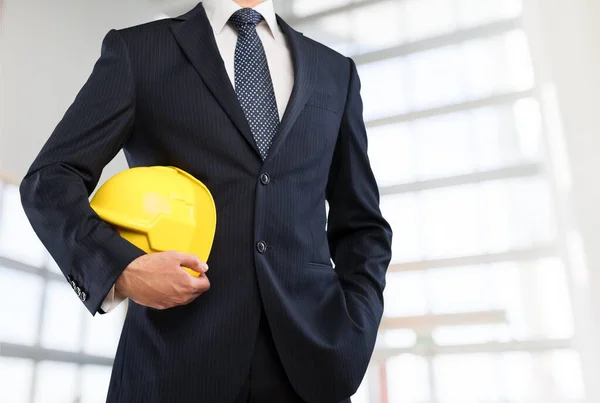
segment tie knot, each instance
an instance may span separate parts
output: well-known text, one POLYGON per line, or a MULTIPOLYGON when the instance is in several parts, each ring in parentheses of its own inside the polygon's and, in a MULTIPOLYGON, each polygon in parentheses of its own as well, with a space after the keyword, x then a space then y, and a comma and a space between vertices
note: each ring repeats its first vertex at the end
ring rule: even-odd
POLYGON ((256 11, 251 8, 244 8, 238 10, 230 17, 230 21, 239 29, 250 26, 254 27, 262 21, 263 17, 260 13, 256 11))

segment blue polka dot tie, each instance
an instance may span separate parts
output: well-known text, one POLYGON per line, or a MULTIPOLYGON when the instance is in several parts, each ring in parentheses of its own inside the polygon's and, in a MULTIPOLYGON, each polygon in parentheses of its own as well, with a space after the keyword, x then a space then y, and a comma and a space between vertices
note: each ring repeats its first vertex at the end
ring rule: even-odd
POLYGON ((229 19, 239 32, 234 56, 235 88, 238 99, 243 110, 263 160, 267 157, 268 152, 280 122, 272 81, 264 49, 256 30, 256 25, 262 21, 263 17, 260 13, 250 8, 244 8, 235 12, 229 19))

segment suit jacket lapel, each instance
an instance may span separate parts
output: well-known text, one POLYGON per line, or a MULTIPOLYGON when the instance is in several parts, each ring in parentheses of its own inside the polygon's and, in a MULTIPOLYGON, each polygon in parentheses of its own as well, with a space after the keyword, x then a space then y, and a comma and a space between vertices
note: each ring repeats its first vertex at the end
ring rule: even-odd
POLYGON ((217 46, 214 35, 203 6, 200 2, 195 8, 176 19, 183 21, 171 26, 172 32, 181 48, 197 71, 202 77, 206 85, 239 130, 259 156, 261 156, 243 111, 238 100, 233 86, 228 76, 217 46))
POLYGON ((288 135, 300 113, 306 104, 313 90, 318 64, 318 59, 315 53, 315 49, 300 32, 296 31, 277 15, 277 20, 285 35, 291 52, 294 69, 294 84, 290 99, 279 126, 279 129, 268 152, 267 161, 274 157, 288 135))
MULTIPOLYGON (((181 48, 204 81, 211 92, 253 149, 260 156, 259 151, 246 118, 237 98, 234 88, 228 76, 217 46, 214 35, 203 6, 200 2, 196 7, 189 12, 175 19, 182 21, 170 27, 181 48)), ((315 47, 310 45, 302 33, 295 31, 277 15, 277 20, 285 35, 290 49, 294 68, 294 85, 289 101, 278 130, 268 154, 267 161, 274 157, 288 135, 296 120, 312 93, 318 65, 318 59, 315 53, 315 47)))

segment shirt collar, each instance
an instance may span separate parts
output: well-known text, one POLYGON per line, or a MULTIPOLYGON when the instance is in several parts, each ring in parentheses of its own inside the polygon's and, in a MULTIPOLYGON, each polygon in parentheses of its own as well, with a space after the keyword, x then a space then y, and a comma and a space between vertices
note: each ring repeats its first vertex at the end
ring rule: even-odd
MULTIPOLYGON (((203 0, 202 3, 209 21, 215 34, 219 34, 227 23, 232 14, 241 8, 243 8, 232 0, 203 0)), ((254 7, 254 10, 258 12, 262 15, 268 26, 272 35, 275 37, 278 32, 278 28, 276 16, 272 0, 266 0, 254 7)))

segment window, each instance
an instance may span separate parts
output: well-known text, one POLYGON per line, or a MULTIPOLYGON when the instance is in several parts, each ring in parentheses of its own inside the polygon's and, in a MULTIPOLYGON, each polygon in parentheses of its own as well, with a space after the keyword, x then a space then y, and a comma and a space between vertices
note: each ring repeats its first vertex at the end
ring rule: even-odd
POLYGON ((78 368, 76 364, 60 362, 43 361, 37 364, 37 368, 36 381, 34 389, 36 403, 53 403, 70 402, 75 401, 78 387, 78 368))
POLYGON ((434 359, 434 373, 438 381, 437 388, 440 402, 451 403, 460 403, 492 401, 530 402, 532 396, 545 395, 550 399, 554 396, 559 396, 566 401, 577 401, 583 399, 583 392, 577 354, 571 350, 558 350, 553 352, 536 355, 529 353, 473 354, 465 356, 461 355, 442 355, 434 359), (540 391, 536 381, 539 377, 536 372, 542 372, 547 381, 544 391, 540 391))
POLYGON ((107 315, 97 315, 94 317, 90 316, 89 313, 84 316, 84 325, 85 333, 83 343, 83 351, 88 354, 97 356, 110 357, 114 357, 121 332, 125 316, 126 304, 121 304, 107 315))
POLYGON ((514 30, 504 34, 487 38, 475 39, 442 47, 429 49, 407 55, 359 65, 359 70, 362 86, 361 92, 364 104, 364 116, 367 121, 474 101, 501 94, 518 92, 531 89, 533 85, 533 74, 529 54, 527 40, 522 30, 514 30))
POLYGON ((381 199, 381 208, 384 215, 394 230, 393 247, 393 262, 437 259, 502 252, 541 245, 551 242, 555 235, 550 197, 547 185, 543 177, 533 177, 505 180, 497 180, 474 184, 439 188, 405 193, 385 195, 381 199))
POLYGON ((79 401, 83 403, 100 403, 105 401, 111 372, 110 362, 116 351, 124 317, 124 305, 107 315, 92 318, 67 283, 55 262, 50 257, 33 231, 22 209, 17 186, 0 182, 0 319, 0 402, 67 403, 79 401), (106 365, 96 365, 99 361, 105 361, 106 365))
POLYGON ((4 325, 0 326, 0 340, 6 342, 33 345, 37 339, 38 326, 41 316, 42 297, 43 283, 42 279, 35 275, 10 269, 0 266, 0 316, 4 325), (23 299, 23 290, 27 290, 28 297, 23 299))
POLYGON ((377 1, 360 0, 356 1, 344 0, 321 1, 317 0, 295 0, 292 5, 298 20, 294 25, 299 30, 349 56, 358 55, 421 42, 434 38, 441 38, 462 31, 478 28, 485 31, 493 31, 512 26, 515 20, 521 14, 521 0, 508 0, 500 2, 492 0, 393 0, 377 1))
POLYGON ((431 392, 429 386, 428 365, 427 360, 422 357, 408 354, 404 354, 390 359, 386 363, 386 369, 387 381, 389 392, 389 401, 401 403, 426 402, 431 399, 431 392))
POLYGON ((74 352, 80 351, 81 347, 81 341, 82 323, 83 315, 87 314, 86 310, 70 287, 63 281, 52 281, 47 284, 42 323, 41 346, 48 348, 74 352))
POLYGON ((81 376, 81 403, 105 403, 108 390, 107 387, 109 383, 111 372, 111 368, 107 366, 101 366, 87 365, 82 367, 81 376))
POLYGON ((295 0, 292 7, 299 31, 353 58, 359 70, 372 169, 380 187, 382 212, 394 229, 392 264, 388 273, 384 313, 371 370, 367 378, 368 394, 360 396, 360 402, 524 402, 541 401, 582 402, 584 397, 579 357, 570 347, 575 333, 565 265, 561 258, 551 173, 547 168, 549 155, 544 149, 545 131, 528 38, 521 22, 522 0, 380 0, 321 2, 295 0))
POLYGON ((34 232, 29 223, 21 206, 20 197, 17 186, 4 186, 2 189, 2 208, 0 212, 0 256, 38 267, 43 266, 46 262, 47 258, 47 254, 42 244, 34 232))
POLYGON ((30 401, 31 393, 31 387, 34 369, 34 363, 30 360, 0 357, 0 379, 2 379, 2 388, 0 388, 0 402, 26 402, 30 401))

